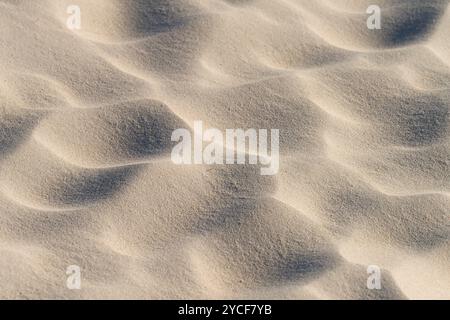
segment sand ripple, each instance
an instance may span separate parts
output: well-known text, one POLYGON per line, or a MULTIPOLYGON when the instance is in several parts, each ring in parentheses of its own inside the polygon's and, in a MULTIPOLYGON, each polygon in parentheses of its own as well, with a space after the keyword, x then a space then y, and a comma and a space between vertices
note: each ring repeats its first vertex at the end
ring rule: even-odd
POLYGON ((450 81, 450 11, 447 0, 425 1, 387 0, 377 1, 383 8, 383 30, 368 30, 365 10, 373 1, 339 0, 209 0, 78 0, 83 12, 83 29, 74 33, 65 27, 67 0, 17 1, 0 1, 0 69, 0 254, 0 298, 303 298, 324 299, 449 298, 450 236, 450 81), (192 125, 195 119, 217 128, 280 128, 281 167, 278 176, 264 178, 254 166, 176 166, 169 160, 171 131, 192 125), (65 286, 65 268, 73 263, 83 267, 83 290, 68 290, 65 286), (366 289, 367 265, 379 265, 383 270, 382 290, 366 289))

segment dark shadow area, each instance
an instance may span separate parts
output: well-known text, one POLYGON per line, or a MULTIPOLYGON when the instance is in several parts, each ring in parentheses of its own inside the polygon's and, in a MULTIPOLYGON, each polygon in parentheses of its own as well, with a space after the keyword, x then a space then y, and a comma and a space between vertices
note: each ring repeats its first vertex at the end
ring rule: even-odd
POLYGON ((32 114, 34 115, 26 114, 22 115, 12 114, 0 110, 0 157, 11 153, 25 141, 29 138, 34 128, 39 122, 43 116, 43 112, 32 114))
POLYGON ((122 116, 110 119, 105 119, 105 121, 111 121, 111 127, 115 126, 120 134, 117 138, 119 145, 126 149, 128 156, 135 157, 142 157, 148 155, 169 154, 173 146, 171 139, 172 132, 176 129, 181 128, 188 128, 187 124, 175 115, 166 105, 156 101, 144 100, 141 101, 131 102, 119 107, 114 111, 122 116))
POLYGON ((175 28, 183 27, 189 20, 189 15, 193 15, 195 8, 189 6, 178 0, 136 0, 128 1, 127 7, 133 15, 139 18, 128 21, 132 24, 132 29, 138 34, 142 36, 155 33, 167 32, 175 28))
POLYGON ((430 35, 434 30, 445 10, 445 4, 428 5, 424 3, 414 6, 403 6, 394 8, 386 17, 386 26, 382 28, 386 30, 385 41, 393 46, 403 46, 420 40, 430 35))
POLYGON ((399 123, 400 130, 399 134, 408 146, 417 146, 426 145, 438 142, 446 137, 447 137, 449 116, 449 110, 447 105, 443 102, 438 100, 431 102, 429 100, 422 103, 419 101, 413 101, 410 105, 403 108, 401 117, 399 123))
POLYGON ((116 168, 103 170, 94 174, 88 171, 85 173, 75 177, 69 177, 60 182, 53 184, 55 190, 48 193, 55 199, 49 199, 50 202, 56 202, 62 204, 68 205, 92 203, 97 201, 106 199, 121 190, 126 185, 127 181, 133 177, 137 172, 140 166, 132 166, 128 167, 116 168))

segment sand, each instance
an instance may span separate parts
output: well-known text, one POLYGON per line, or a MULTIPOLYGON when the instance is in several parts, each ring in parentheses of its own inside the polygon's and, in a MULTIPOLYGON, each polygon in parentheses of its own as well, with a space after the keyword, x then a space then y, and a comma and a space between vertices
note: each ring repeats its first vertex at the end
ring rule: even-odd
POLYGON ((450 299, 450 8, 448 0, 94 0, 0 0, 0 299, 450 299), (171 158, 171 134, 176 128, 192 128, 195 121, 202 121, 204 126, 221 130, 229 128, 280 129, 279 170, 275 175, 261 175, 259 165, 175 165, 171 158), (366 8, 375 2, 381 9, 381 29, 368 29, 366 8), (75 4, 81 9, 81 29, 67 28, 68 7, 75 4), (67 286, 67 267, 80 266, 81 288, 67 286), (368 288, 368 266, 380 267, 381 288, 368 288))

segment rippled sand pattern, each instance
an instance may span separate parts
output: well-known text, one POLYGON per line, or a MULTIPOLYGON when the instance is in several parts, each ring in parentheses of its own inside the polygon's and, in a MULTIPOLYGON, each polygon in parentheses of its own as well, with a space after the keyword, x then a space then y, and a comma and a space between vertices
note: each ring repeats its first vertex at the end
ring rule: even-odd
POLYGON ((450 299, 450 8, 448 0, 167 0, 0 0, 0 241, 0 299, 183 298, 378 299, 450 299), (174 165, 170 158, 172 131, 178 128, 191 127, 197 119, 214 128, 280 128, 280 172, 273 176, 261 176, 255 165, 174 165), (78 32, 66 28, 67 7, 75 2, 81 7, 82 27, 78 32), (82 271, 82 290, 69 290, 66 286, 66 267, 79 264, 82 271), (382 30, 368 30, 366 7, 376 2, 382 9, 382 30), (367 289, 367 265, 378 265, 382 270, 381 290, 367 289))

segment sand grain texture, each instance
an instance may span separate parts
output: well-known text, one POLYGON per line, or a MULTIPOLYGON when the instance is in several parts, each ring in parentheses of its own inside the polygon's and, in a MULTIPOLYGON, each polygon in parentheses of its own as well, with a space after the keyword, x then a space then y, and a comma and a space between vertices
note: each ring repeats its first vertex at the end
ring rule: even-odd
POLYGON ((382 11, 382 30, 369 30, 366 25, 368 0, 37 0, 0 0, 0 265, 0 299, 74 299, 113 298, 162 299, 173 298, 386 299, 450 299, 450 8, 448 0, 376 0, 382 11), (215 166, 199 165, 177 166, 170 161, 171 134, 176 128, 192 127, 195 120, 202 120, 207 127, 280 129, 280 172, 274 176, 260 176, 258 166, 244 165, 215 166), (73 31, 66 28, 67 7, 77 2, 82 13, 82 30, 73 31), (66 267, 78 264, 82 270, 82 290, 69 290, 66 286, 66 267), (366 286, 368 264, 382 267, 382 290, 368 290, 366 286))

